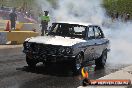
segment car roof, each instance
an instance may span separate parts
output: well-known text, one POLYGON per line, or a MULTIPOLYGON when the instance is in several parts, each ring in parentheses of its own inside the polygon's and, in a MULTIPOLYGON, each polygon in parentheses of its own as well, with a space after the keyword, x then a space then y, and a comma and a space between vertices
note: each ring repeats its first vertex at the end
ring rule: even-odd
POLYGON ((57 21, 59 22, 55 22, 53 23, 64 24, 70 24, 77 25, 86 26, 93 25, 91 23, 87 23, 79 22, 69 22, 61 21, 57 21))

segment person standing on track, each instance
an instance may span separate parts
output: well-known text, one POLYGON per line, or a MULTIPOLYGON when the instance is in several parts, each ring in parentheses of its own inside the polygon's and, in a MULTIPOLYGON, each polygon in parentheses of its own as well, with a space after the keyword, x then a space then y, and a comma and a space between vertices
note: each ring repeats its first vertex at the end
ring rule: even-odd
POLYGON ((42 15, 40 15, 41 19, 41 27, 42 25, 41 34, 42 32, 41 36, 45 36, 43 35, 46 34, 47 29, 48 25, 48 23, 50 20, 49 16, 48 15, 49 12, 48 11, 44 11, 45 13, 45 15, 40 14, 42 15))
POLYGON ((15 7, 9 15, 11 24, 11 29, 15 28, 14 29, 15 31, 16 22, 17 18, 17 14, 15 12, 15 7))

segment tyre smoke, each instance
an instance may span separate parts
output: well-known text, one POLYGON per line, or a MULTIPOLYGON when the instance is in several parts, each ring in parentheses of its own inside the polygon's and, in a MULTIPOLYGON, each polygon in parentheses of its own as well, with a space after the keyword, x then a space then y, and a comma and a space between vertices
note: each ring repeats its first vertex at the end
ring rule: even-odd
POLYGON ((111 43, 111 51, 108 57, 108 61, 107 61, 108 63, 117 64, 132 64, 132 39, 131 34, 132 36, 131 27, 132 29, 132 24, 131 22, 127 22, 125 23, 117 21, 118 22, 116 22, 112 24, 116 27, 107 29, 107 33, 106 33, 108 38, 110 39, 111 43))
POLYGON ((105 10, 102 6, 102 0, 59 0, 57 1, 58 3, 56 8, 52 8, 49 3, 44 0, 36 0, 36 1, 42 8, 42 10, 49 10, 52 21, 71 21, 82 22, 86 22, 95 24, 102 25, 103 30, 107 38, 110 39, 111 43, 110 45, 111 47, 111 52, 109 53, 107 63, 118 64, 132 64, 132 39, 131 35, 132 35, 131 29, 132 27, 132 23, 130 22, 120 22, 119 20, 117 21, 112 22, 110 18, 107 16, 106 15, 105 10))

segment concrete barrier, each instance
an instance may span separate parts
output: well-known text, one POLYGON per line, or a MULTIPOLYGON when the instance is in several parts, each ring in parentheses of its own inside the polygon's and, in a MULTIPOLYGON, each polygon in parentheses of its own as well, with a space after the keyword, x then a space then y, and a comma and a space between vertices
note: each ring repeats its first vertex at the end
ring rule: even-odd
POLYGON ((6 29, 6 25, 9 20, 0 20, 0 31, 1 31, 6 29))
POLYGON ((40 24, 28 23, 23 23, 23 25, 20 30, 23 31, 32 31, 33 29, 40 30, 42 28, 38 25, 40 24))
POLYGON ((7 37, 7 33, 5 32, 0 32, 0 44, 6 44, 7 40, 8 42, 7 37))
MULTIPOLYGON (((16 22, 16 31, 33 31, 31 30, 35 29, 37 29, 35 30, 39 32, 41 28, 39 25, 39 24, 32 23, 28 23, 16 22)), ((11 22, 8 20, 0 20, 0 31, 4 31, 6 28, 8 21, 11 22)))
POLYGON ((0 31, 0 44, 8 44, 6 43, 10 41, 17 44, 22 44, 25 40, 26 38, 35 37, 39 35, 39 33, 38 32, 28 31, 10 31, 12 32, 4 31, 0 31))

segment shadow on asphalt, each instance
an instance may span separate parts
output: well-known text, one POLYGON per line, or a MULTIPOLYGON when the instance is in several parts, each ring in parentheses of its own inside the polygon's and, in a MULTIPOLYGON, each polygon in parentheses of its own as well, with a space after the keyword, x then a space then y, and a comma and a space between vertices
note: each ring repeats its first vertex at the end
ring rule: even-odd
MULTIPOLYGON (((32 69, 27 66, 21 67, 23 68, 19 68, 16 70, 18 70, 34 73, 38 74, 42 74, 45 75, 41 77, 43 78, 39 78, 32 80, 31 80, 21 85, 19 88, 76 88, 81 85, 82 85, 82 79, 80 79, 80 74, 79 74, 75 76, 74 77, 71 68, 70 70, 70 65, 62 64, 52 64, 51 66, 47 67, 46 67, 42 64, 41 64, 36 67, 37 68, 32 69)), ((100 73, 100 70, 104 68, 96 68, 95 74, 94 72, 92 75, 90 74, 89 73, 90 79, 96 78, 96 76, 95 78, 96 74, 100 73)))
MULTIPOLYGON (((17 68, 16 70, 20 70, 33 73, 47 75, 55 76, 64 77, 70 77, 77 76, 81 75, 81 72, 76 74, 77 75, 73 74, 71 67, 71 65, 66 63, 58 63, 60 64, 56 63, 58 64, 55 63, 51 64, 51 65, 47 67, 46 65, 46 68, 44 64, 40 64, 35 67, 36 68, 31 68, 27 66, 25 66, 21 68, 17 68)), ((96 73, 97 72, 101 70, 105 70, 104 69, 103 67, 96 67, 95 70, 95 75, 96 73)))
POLYGON ((38 74, 40 74, 45 75, 40 78, 36 78, 33 80, 31 80, 21 85, 19 88, 76 88, 81 85, 80 82, 79 75, 77 76, 73 76, 72 69, 71 71, 70 66, 71 65, 67 64, 62 63, 64 64, 59 63, 61 64, 55 64, 55 63, 51 65, 47 67, 46 68, 44 64, 40 64, 35 67, 37 68, 32 69, 27 66, 25 66, 21 68, 17 68, 16 70, 20 70, 22 71, 38 74))
POLYGON ((64 64, 59 63, 61 64, 57 64, 53 63, 53 64, 47 67, 46 65, 46 68, 44 64, 40 64, 35 67, 36 68, 31 68, 27 66, 25 66, 21 68, 17 68, 17 70, 20 70, 33 73, 41 74, 45 75, 58 76, 62 77, 73 76, 73 73, 71 69, 70 70, 71 66, 67 64, 62 63, 64 64))

